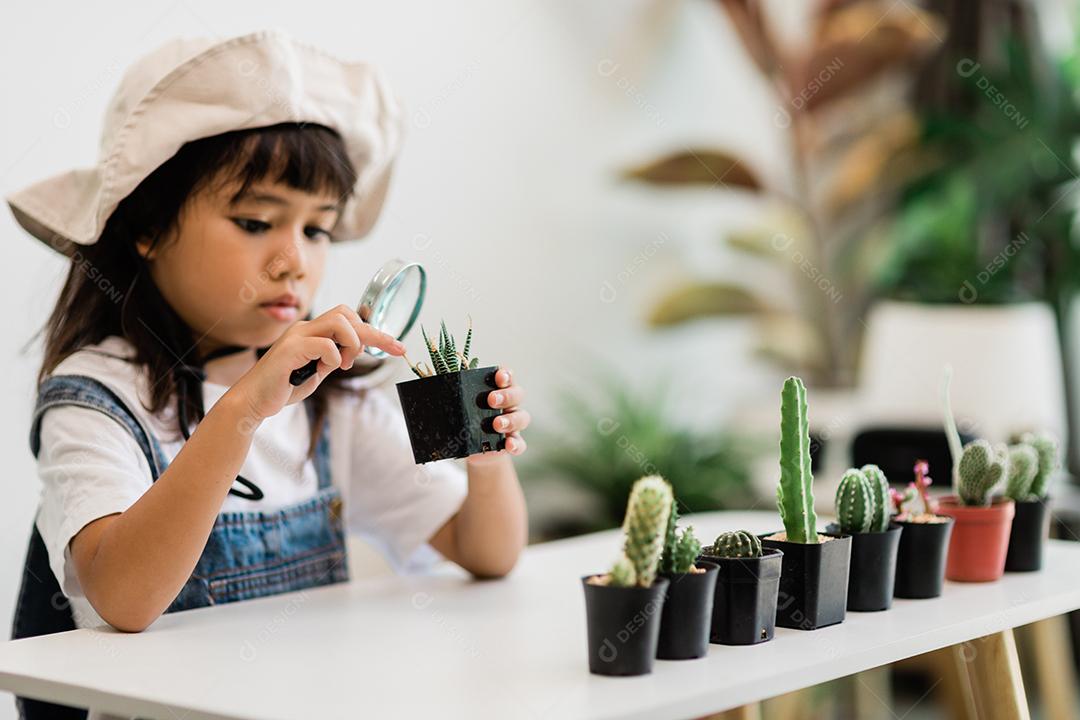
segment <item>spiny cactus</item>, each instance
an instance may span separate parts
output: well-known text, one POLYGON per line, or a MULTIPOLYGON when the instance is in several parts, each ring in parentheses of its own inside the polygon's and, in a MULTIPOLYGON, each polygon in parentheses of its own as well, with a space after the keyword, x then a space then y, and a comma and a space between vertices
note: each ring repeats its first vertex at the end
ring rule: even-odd
POLYGON ((761 540, 755 535, 747 531, 742 530, 726 532, 718 536, 712 545, 705 549, 705 553, 712 556, 726 558, 754 558, 762 556, 762 547, 761 540))
POLYGON ((691 571, 694 566, 694 562, 701 550, 701 543, 695 535, 691 525, 679 533, 675 532, 678 520, 677 500, 673 497, 665 535, 664 547, 660 565, 661 571, 668 574, 683 574, 691 571))
POLYGON ((889 500, 889 492, 890 488, 888 480, 884 473, 877 465, 869 464, 863 466, 861 470, 869 482, 874 499, 875 505, 871 531, 876 532, 882 532, 888 529, 891 516, 889 500))
POLYGON ((1004 445, 992 446, 988 441, 981 439, 974 440, 962 447, 951 407, 950 392, 951 376, 951 367, 946 367, 943 386, 943 411, 947 435, 954 468, 954 482, 960 499, 963 504, 971 506, 989 506, 992 490, 1008 473, 1009 461, 1008 450, 1004 445))
POLYGON ((1043 498, 1047 495, 1049 483, 1060 465, 1060 457, 1057 439, 1049 433, 1026 433, 1021 436, 1021 442, 1029 445, 1035 449, 1038 455, 1038 471, 1031 484, 1030 495, 1035 498, 1043 498))
POLYGON ((636 572, 633 565, 625 555, 621 555, 616 561, 609 572, 610 576, 610 585, 625 587, 636 585, 637 581, 636 572))
POLYGON ((1031 495, 1031 486, 1039 471, 1039 455, 1035 448, 1025 443, 1019 443, 1008 447, 1009 461, 1009 469, 1005 492, 1006 496, 1017 501, 1027 500, 1031 495))
MULTIPOLYGON (((670 485, 659 476, 653 475, 638 479, 632 488, 623 525, 624 539, 624 554, 633 567, 636 584, 643 587, 650 587, 654 581, 664 546, 665 534, 672 505, 673 497, 670 485)), ((616 574, 611 572, 611 584, 618 584, 616 574)))
POLYGON ((423 326, 421 325, 422 336, 431 361, 430 368, 424 360, 414 365, 405 355, 406 361, 414 373, 421 378, 439 374, 445 374, 457 372, 467 369, 475 369, 479 364, 479 358, 469 358, 472 339, 472 322, 470 317, 465 341, 462 351, 458 353, 454 337, 448 332, 444 320, 440 324, 440 333, 438 343, 430 339, 423 326))
POLYGON ((843 532, 850 533, 883 532, 888 528, 889 521, 888 498, 888 483, 883 472, 875 465, 867 465, 860 469, 851 468, 844 473, 836 493, 836 506, 839 523, 843 532))
POLYGON ((814 544, 818 542, 812 485, 809 430, 808 426, 806 392, 803 382, 798 377, 789 377, 784 383, 781 408, 780 479, 777 490, 777 503, 789 542, 814 544))

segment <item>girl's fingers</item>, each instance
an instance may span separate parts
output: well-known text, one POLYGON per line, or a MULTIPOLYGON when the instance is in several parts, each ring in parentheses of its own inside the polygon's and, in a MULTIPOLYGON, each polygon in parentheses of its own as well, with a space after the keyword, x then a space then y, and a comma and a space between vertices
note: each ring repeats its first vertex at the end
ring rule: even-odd
POLYGON ((341 363, 339 367, 344 368, 350 367, 355 359, 363 350, 363 345, 359 336, 355 329, 348 319, 341 314, 330 317, 330 329, 333 339, 339 347, 341 355, 341 363))
POLYGON ((505 443, 505 450, 512 455, 520 455, 526 450, 527 445, 523 438, 518 433, 514 433, 511 435, 507 436, 505 443))
POLYGON ((392 355, 399 356, 405 353, 405 346, 390 334, 380 331, 363 321, 358 313, 343 304, 334 309, 350 323, 364 345, 376 347, 392 355))
POLYGON ((488 398, 488 403, 491 408, 511 408, 521 404, 524 399, 525 395, 524 389, 520 386, 510 386, 500 390, 490 391, 488 398))
POLYGON ((505 388, 510 386, 512 382, 512 373, 510 369, 504 368, 500 368, 496 373, 495 379, 497 387, 501 388, 505 388))
POLYGON ((495 430, 503 434, 515 434, 519 431, 526 429, 531 421, 531 416, 529 412, 525 410, 517 410, 505 413, 495 418, 493 422, 493 426, 495 430))
POLYGON ((320 364, 319 369, 320 373, 313 377, 322 377, 330 371, 342 366, 341 351, 333 340, 320 336, 306 337, 300 347, 304 357, 300 367, 312 360, 318 360, 320 364))

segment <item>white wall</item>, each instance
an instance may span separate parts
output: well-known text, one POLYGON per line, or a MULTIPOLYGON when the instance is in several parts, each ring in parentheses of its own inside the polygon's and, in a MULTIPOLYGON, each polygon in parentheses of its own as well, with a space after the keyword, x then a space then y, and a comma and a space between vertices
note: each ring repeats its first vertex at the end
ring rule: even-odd
MULTIPOLYGON (((5 194, 53 172, 94 162, 103 106, 129 61, 175 35, 228 36, 276 26, 346 57, 373 59, 384 66, 410 111, 409 134, 384 217, 368 242, 337 249, 320 303, 353 302, 376 265, 392 255, 421 260, 430 268, 431 293, 424 320, 461 325, 467 312, 475 318, 477 351, 482 360, 511 366, 528 389, 537 423, 554 423, 547 414, 553 391, 591 378, 594 358, 610 361, 642 384, 673 370, 687 416, 700 422, 725 415, 735 401, 772 386, 770 371, 748 368, 744 354, 746 327, 709 325, 660 335, 644 332, 641 321, 649 301, 687 258, 706 273, 720 271, 719 228, 748 209, 736 200, 702 205, 701 196, 659 197, 615 180, 617 170, 662 150, 716 142, 737 147, 769 175, 775 176, 781 154, 771 106, 715 6, 696 2, 474 1, 226 3, 203 0, 128 3, 32 3, 8 4, 0 28, 0 54, 5 102, 0 118, 0 190, 5 194)), ((5 402, 0 409, 0 451, 7 460, 0 523, 0 624, 7 628, 38 487, 26 437, 39 354, 20 350, 46 318, 66 268, 60 260, 22 232, 5 210, 0 217, 5 253, 5 316, 0 351, 5 402)), ((11 709, 0 702, 0 718, 11 709)))

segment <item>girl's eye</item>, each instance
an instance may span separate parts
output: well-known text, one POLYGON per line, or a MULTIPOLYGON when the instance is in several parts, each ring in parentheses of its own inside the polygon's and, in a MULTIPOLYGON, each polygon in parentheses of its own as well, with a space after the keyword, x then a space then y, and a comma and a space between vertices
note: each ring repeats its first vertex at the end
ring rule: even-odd
POLYGON ((309 226, 305 228, 305 233, 309 239, 318 240, 323 238, 330 239, 330 233, 329 231, 317 226, 309 226))
POLYGON ((242 218, 233 218, 233 222, 242 230, 250 234, 262 234, 271 228, 270 224, 262 221, 242 218))

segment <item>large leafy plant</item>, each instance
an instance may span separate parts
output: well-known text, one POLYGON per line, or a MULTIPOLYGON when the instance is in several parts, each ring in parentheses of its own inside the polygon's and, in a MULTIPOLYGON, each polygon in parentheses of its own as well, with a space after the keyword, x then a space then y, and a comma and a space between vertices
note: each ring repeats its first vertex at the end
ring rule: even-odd
POLYGON ((732 234, 726 239, 732 248, 772 262, 793 279, 797 294, 790 302, 734 280, 689 275, 660 299, 651 314, 651 324, 661 327, 714 316, 752 317, 758 322, 760 352, 791 369, 798 369, 819 384, 839 384, 848 380, 854 360, 852 340, 873 285, 863 240, 872 233, 898 184, 917 168, 893 160, 905 156, 920 134, 919 125, 909 106, 907 92, 913 71, 936 45, 942 31, 939 19, 908 2, 901 12, 878 0, 820 1, 811 16, 813 28, 809 42, 801 48, 777 42, 760 0, 725 0, 719 1, 754 65, 775 95, 777 122, 790 149, 790 178, 766 183, 745 159, 723 148, 694 147, 649 161, 627 173, 630 178, 661 187, 707 187, 722 191, 742 191, 766 200, 766 226, 732 234))

